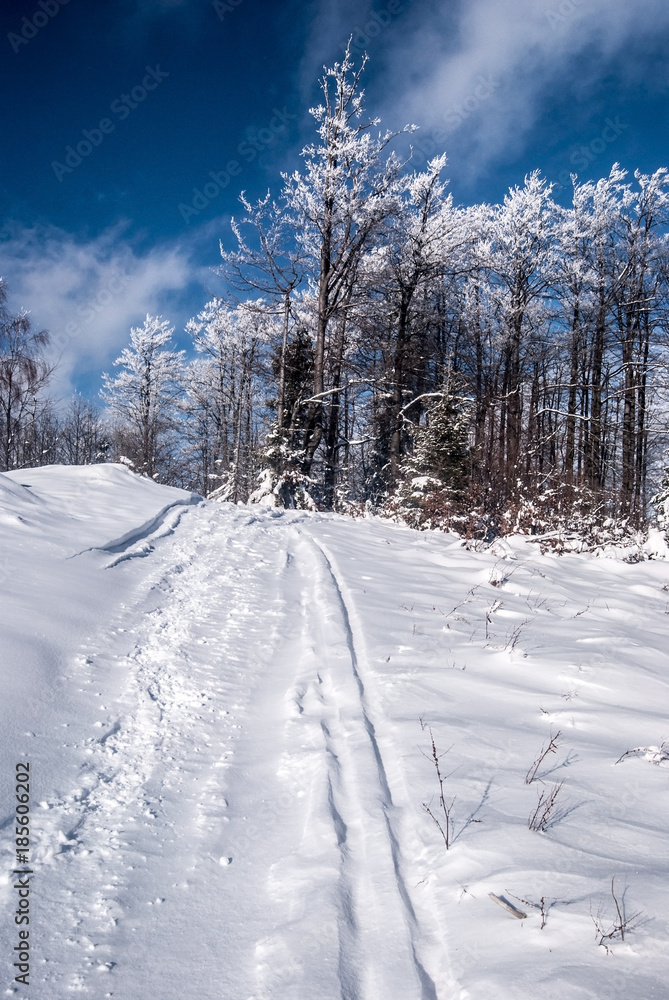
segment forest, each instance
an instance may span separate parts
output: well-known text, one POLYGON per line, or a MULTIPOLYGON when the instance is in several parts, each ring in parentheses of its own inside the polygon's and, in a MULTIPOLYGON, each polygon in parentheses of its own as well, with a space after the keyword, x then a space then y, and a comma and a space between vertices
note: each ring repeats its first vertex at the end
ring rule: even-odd
POLYGON ((279 192, 251 202, 243 192, 231 234, 221 234, 220 270, 231 292, 212 300, 186 325, 191 351, 176 350, 169 319, 148 315, 102 380, 101 404, 76 396, 65 410, 49 399, 48 333, 34 330, 27 312, 9 312, 6 285, 0 282, 0 462, 3 470, 54 463, 122 462, 141 474, 221 499, 354 513, 376 511, 420 527, 443 527, 477 539, 517 531, 637 531, 667 499, 667 310, 669 306, 669 171, 630 175, 617 164, 599 181, 573 179, 571 205, 554 201, 551 185, 535 170, 497 204, 455 205, 448 191, 446 155, 436 156, 420 171, 394 148, 413 127, 390 133, 365 112, 362 73, 348 52, 321 79, 322 102, 312 110, 316 137, 303 151, 301 169, 281 176, 279 192))

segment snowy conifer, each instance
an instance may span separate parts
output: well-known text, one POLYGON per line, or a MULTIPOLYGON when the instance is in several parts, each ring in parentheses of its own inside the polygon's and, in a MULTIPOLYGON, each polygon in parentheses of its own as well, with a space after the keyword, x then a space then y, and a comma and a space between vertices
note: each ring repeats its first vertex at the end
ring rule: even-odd
POLYGON ((658 526, 664 533, 669 544, 669 466, 665 466, 662 480, 660 485, 660 489, 651 501, 655 508, 658 526))
POLYGON ((471 459, 469 441, 471 417, 471 402, 461 391, 462 380, 453 375, 440 393, 433 394, 425 416, 425 424, 413 429, 414 453, 402 463, 398 485, 390 505, 392 510, 416 526, 447 526, 455 516, 461 513, 462 503, 469 485, 471 459))

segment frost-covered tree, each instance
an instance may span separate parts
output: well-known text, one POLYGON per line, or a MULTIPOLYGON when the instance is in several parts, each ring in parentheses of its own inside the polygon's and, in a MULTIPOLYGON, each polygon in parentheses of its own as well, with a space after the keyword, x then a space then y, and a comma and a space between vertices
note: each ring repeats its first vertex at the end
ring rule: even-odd
POLYGON ((186 395, 181 406, 187 418, 186 434, 187 442, 183 458, 191 464, 191 471, 197 473, 194 485, 206 495, 214 493, 221 499, 246 500, 252 491, 258 458, 258 437, 263 417, 262 392, 266 385, 266 347, 273 334, 278 337, 278 323, 270 304, 256 300, 233 306, 221 299, 214 297, 187 326, 197 356, 186 369, 186 395))
POLYGON ((653 496, 651 501, 655 508, 658 527, 664 532, 666 540, 669 544, 669 466, 665 466, 662 478, 658 492, 653 496))
POLYGON ((183 391, 184 351, 174 351, 169 348, 174 330, 167 321, 147 314, 144 325, 131 329, 130 346, 125 348, 113 364, 121 370, 114 376, 104 373, 102 394, 111 414, 118 420, 121 430, 121 437, 132 463, 137 470, 153 478, 166 474, 173 457, 173 433, 176 429, 178 412, 177 403, 183 391))
POLYGON ((219 271, 239 290, 264 295, 266 304, 265 311, 271 309, 281 321, 281 336, 280 347, 276 354, 277 393, 276 398, 276 428, 281 429, 285 427, 286 395, 286 360, 291 332, 295 325, 293 321, 293 298, 305 276, 304 253, 295 239, 296 222, 286 208, 270 200, 270 193, 252 205, 242 191, 239 199, 244 209, 242 217, 231 219, 231 227, 237 243, 235 250, 227 251, 221 246, 221 253, 224 263, 219 271))
POLYGON ((619 238, 617 242, 618 269, 613 287, 613 320, 622 372, 621 387, 622 415, 620 441, 620 473, 619 502, 622 511, 636 520, 645 518, 647 498, 644 494, 648 460, 648 419, 652 401, 652 393, 649 376, 655 363, 667 360, 656 355, 654 343, 666 327, 666 317, 662 294, 666 290, 667 228, 669 224, 669 170, 662 168, 649 175, 635 170, 636 187, 626 186, 623 191, 619 238))
MULTIPOLYGON (((423 171, 413 171, 389 150, 396 133, 382 132, 364 110, 361 77, 366 62, 356 69, 349 50, 320 80, 322 102, 312 110, 318 137, 303 150, 303 168, 285 176, 276 202, 269 194, 253 205, 242 193, 243 216, 233 222, 234 250, 222 250, 225 276, 243 295, 260 296, 270 332, 261 352, 263 360, 243 406, 248 434, 237 438, 263 470, 262 488, 252 494, 282 504, 344 509, 369 501, 380 507, 411 479, 419 479, 430 434, 451 434, 456 414, 436 405, 454 371, 459 374, 458 394, 471 402, 466 479, 480 509, 471 523, 548 525, 557 510, 561 526, 567 524, 569 505, 592 519, 621 516, 631 524, 643 518, 648 496, 647 469, 663 445, 653 407, 658 408, 666 356, 669 295, 669 171, 634 175, 634 183, 617 164, 601 181, 574 182, 573 204, 561 207, 537 170, 509 190, 501 204, 456 208, 445 190, 445 155, 434 158, 423 171)), ((192 419, 209 421, 215 393, 196 364, 202 386, 192 419)), ((455 489, 427 471, 423 476, 439 482, 442 498, 455 489)))
POLYGON ((508 495, 513 494, 522 475, 521 448, 533 448, 540 374, 542 335, 545 331, 547 319, 545 308, 556 265, 555 206, 550 196, 550 185, 535 171, 525 179, 523 187, 513 187, 499 206, 492 210, 481 251, 499 323, 499 354, 501 362, 498 388, 499 406, 495 431, 498 439, 499 489, 508 495))
POLYGON ((448 360, 438 344, 443 325, 439 311, 443 301, 444 282, 453 275, 467 271, 470 265, 468 251, 473 238, 465 213, 454 208, 441 175, 446 165, 446 156, 442 155, 429 162, 426 171, 407 175, 401 183, 403 196, 396 212, 385 227, 384 238, 377 252, 368 255, 364 272, 370 291, 382 320, 376 322, 378 343, 383 353, 385 370, 377 384, 385 402, 380 405, 377 420, 382 439, 376 457, 386 483, 393 484, 397 479, 401 462, 411 441, 411 422, 407 419, 412 397, 417 397, 417 405, 410 411, 413 422, 419 421, 426 381, 441 383, 447 374, 448 360))
MULTIPOLYGON (((429 477, 459 495, 466 489, 469 481, 470 448, 469 444, 471 409, 469 400, 464 396, 453 391, 453 386, 447 386, 441 394, 437 395, 427 410, 425 426, 417 428, 414 454, 407 464, 413 473, 429 477)), ((453 377, 453 382, 459 381, 453 377)))
POLYGON ((562 315, 559 325, 565 349, 564 364, 552 380, 556 394, 551 406, 557 438, 563 440, 563 474, 566 481, 584 489, 635 519, 644 516, 649 414, 653 401, 653 371, 660 359, 658 355, 665 319, 666 294, 667 206, 667 171, 661 169, 652 175, 635 174, 636 186, 626 180, 628 174, 615 163, 607 177, 580 185, 574 177, 573 205, 561 211, 557 284, 553 290, 562 315))
POLYGON ((298 296, 292 306, 295 328, 286 347, 274 337, 270 344, 268 372, 276 389, 276 395, 271 389, 267 400, 269 408, 277 415, 270 424, 260 455, 260 482, 252 497, 253 502, 282 507, 314 509, 315 505, 312 494, 323 493, 320 484, 303 471, 304 459, 304 439, 308 416, 308 408, 304 401, 310 397, 313 373, 313 341, 309 332, 314 312, 314 297, 308 294, 298 296), (283 406, 279 406, 278 395, 282 388, 283 406))
POLYGON ((313 379, 303 446, 303 473, 309 475, 318 449, 326 434, 330 439, 328 462, 332 465, 332 447, 337 441, 341 408, 342 379, 347 340, 347 318, 361 257, 387 220, 396 212, 399 202, 398 180, 403 163, 387 149, 397 132, 374 132, 380 120, 365 117, 360 81, 366 60, 355 70, 348 45, 343 61, 326 70, 320 84, 324 102, 310 110, 317 123, 318 140, 303 149, 304 171, 284 176, 282 203, 294 221, 296 242, 302 249, 316 299, 313 335, 313 379))

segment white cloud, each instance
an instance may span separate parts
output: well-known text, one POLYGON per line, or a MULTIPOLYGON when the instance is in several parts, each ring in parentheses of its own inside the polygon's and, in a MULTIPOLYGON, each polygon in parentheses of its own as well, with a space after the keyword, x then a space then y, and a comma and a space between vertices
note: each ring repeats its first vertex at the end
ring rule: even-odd
POLYGON ((386 107, 381 109, 385 123, 417 122, 424 137, 436 128, 447 135, 440 148, 457 148, 459 165, 475 171, 485 167, 501 153, 518 152, 555 86, 568 85, 577 91, 599 77, 608 60, 615 57, 618 72, 645 72, 639 50, 649 38, 655 41, 669 28, 669 7, 664 0, 502 0, 463 0, 458 4, 419 3, 404 13, 401 33, 388 33, 390 75, 386 76, 386 107))
POLYGON ((59 362, 51 387, 58 397, 69 396, 81 373, 98 372, 109 366, 127 342, 131 325, 141 324, 146 313, 166 313, 166 306, 192 282, 202 278, 202 270, 194 267, 187 248, 174 244, 143 252, 137 250, 125 236, 125 224, 118 224, 92 239, 85 240, 52 226, 8 229, 2 233, 2 273, 10 286, 10 306, 15 311, 20 307, 27 308, 36 328, 46 328, 51 334, 50 358, 59 362))

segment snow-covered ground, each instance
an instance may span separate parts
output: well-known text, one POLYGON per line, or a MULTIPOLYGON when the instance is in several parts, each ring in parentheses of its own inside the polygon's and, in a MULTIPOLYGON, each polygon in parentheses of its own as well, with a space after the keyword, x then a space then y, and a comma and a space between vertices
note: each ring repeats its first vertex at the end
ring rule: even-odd
POLYGON ((666 879, 669 868, 669 688, 667 649, 669 563, 661 558, 632 565, 609 557, 542 555, 533 540, 516 539, 484 552, 469 551, 455 536, 415 532, 386 522, 210 503, 134 476, 118 466, 29 470, 0 476, 1 700, 1 990, 55 1000, 68 996, 222 1000, 535 1000, 668 998, 666 879), (14 981, 15 909, 14 765, 31 763, 30 988, 14 981), (542 831, 527 828, 540 793, 549 794, 564 781, 542 831), (449 822, 441 809, 431 739, 439 755, 449 822), (621 941, 611 879, 627 928, 621 941), (558 746, 526 778, 552 737, 558 746), (521 919, 491 898, 491 893, 527 916, 521 919))

